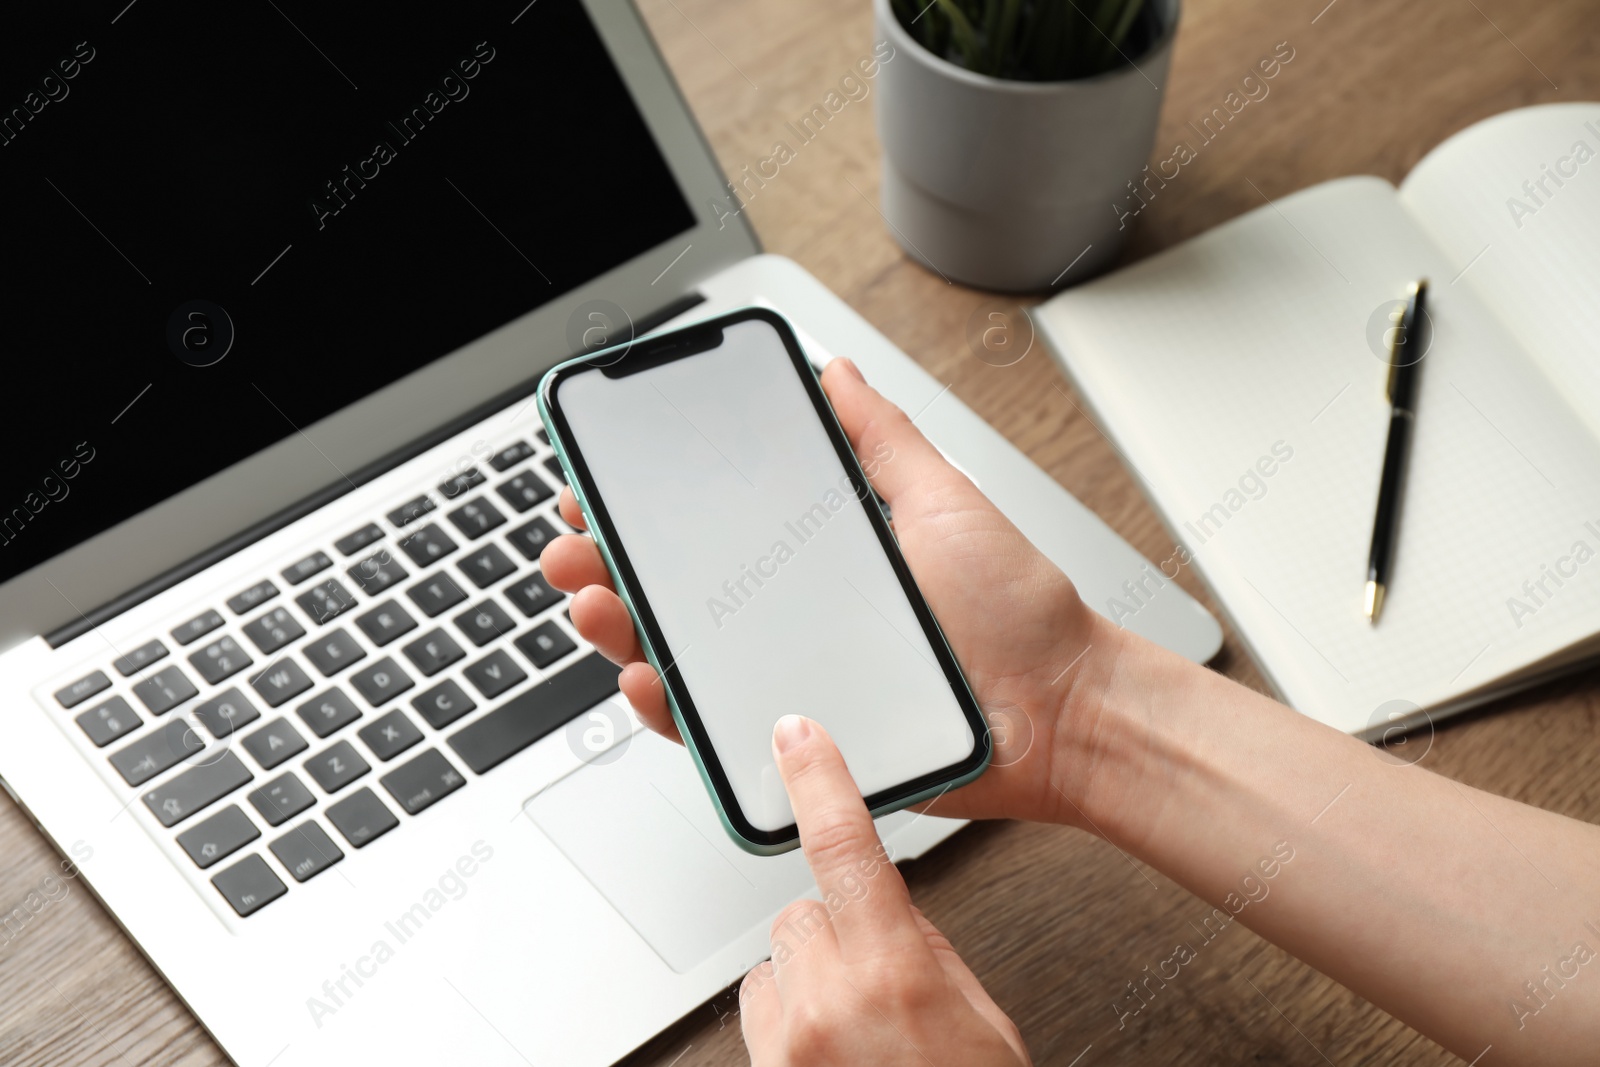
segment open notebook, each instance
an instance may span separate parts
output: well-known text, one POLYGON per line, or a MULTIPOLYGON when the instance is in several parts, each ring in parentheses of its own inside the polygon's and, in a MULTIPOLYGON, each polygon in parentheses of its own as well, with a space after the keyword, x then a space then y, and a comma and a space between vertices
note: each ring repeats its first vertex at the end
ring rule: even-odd
MULTIPOLYGON (((1456 711, 1600 653, 1600 104, 1555 104, 1505 113, 1457 134, 1426 156, 1398 188, 1372 176, 1333 180, 1276 201, 1132 267, 1054 297, 1037 310, 1040 328, 1183 547, 1164 567, 1197 566, 1280 695, 1294 707, 1343 730, 1371 737, 1377 728, 1456 711), (1430 279, 1431 346, 1425 358, 1396 558, 1380 624, 1368 624, 1361 600, 1389 410, 1383 392, 1382 319, 1418 276, 1430 279)), ((1122 604, 1095 605, 1114 617, 1161 591, 1148 579, 1122 604)))

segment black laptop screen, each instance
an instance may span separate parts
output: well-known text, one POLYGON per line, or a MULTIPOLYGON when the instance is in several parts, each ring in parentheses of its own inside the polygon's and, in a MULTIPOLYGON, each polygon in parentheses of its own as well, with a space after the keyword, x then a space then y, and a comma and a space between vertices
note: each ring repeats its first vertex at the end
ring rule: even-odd
POLYGON ((300 0, 223 4, 158 0, 23 5, 8 12, 0 44, 0 344, 5 345, 0 477, 0 581, 6 580, 475 339, 692 226, 693 216, 586 14, 575 0, 395 5, 315 4, 300 0))

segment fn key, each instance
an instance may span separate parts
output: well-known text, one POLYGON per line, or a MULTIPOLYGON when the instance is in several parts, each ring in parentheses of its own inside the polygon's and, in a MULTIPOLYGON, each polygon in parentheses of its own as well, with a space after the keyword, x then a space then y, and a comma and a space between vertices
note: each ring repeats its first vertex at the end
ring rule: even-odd
POLYGON ((465 784, 464 778, 437 750, 429 749, 381 778, 381 783, 408 814, 415 815, 465 784))
POLYGON ((241 917, 249 915, 285 893, 287 888, 259 855, 253 854, 213 877, 212 882, 241 917))

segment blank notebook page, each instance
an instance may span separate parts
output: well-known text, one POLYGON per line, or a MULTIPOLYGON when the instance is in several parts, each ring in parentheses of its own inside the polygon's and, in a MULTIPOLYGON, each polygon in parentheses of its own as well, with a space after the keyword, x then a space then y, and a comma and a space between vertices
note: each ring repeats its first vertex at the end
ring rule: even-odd
POLYGON ((1304 712, 1352 733, 1365 729, 1391 700, 1432 706, 1470 686, 1486 662, 1538 659, 1592 632, 1600 619, 1600 582, 1568 585, 1516 626, 1506 603, 1542 565, 1565 554, 1591 518, 1600 526, 1600 448, 1502 325, 1464 286, 1452 286, 1450 263, 1404 209, 1393 186, 1376 178, 1350 178, 1318 186, 1263 207, 1168 252, 1053 299, 1039 313, 1082 390, 1286 699, 1304 712), (1373 318, 1393 307, 1419 275, 1432 279, 1432 349, 1426 357, 1396 562, 1380 627, 1369 626, 1361 602, 1380 470, 1390 412, 1383 390, 1387 367, 1368 339, 1373 318))
POLYGON ((1443 143, 1423 160, 1401 186, 1401 200, 1462 276, 1462 281, 1514 332, 1530 355, 1562 389, 1574 411, 1588 422, 1591 433, 1600 439, 1600 104, 1562 103, 1510 112, 1476 125, 1443 143))

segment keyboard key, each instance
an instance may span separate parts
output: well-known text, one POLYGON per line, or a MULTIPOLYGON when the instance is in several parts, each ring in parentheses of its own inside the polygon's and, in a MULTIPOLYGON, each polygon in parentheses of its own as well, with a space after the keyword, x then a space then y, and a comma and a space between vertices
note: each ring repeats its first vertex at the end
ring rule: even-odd
POLYGON ((552 444, 547 433, 543 428, 540 428, 535 431, 536 436, 541 443, 548 447, 552 444))
POLYGON ((335 542, 336 549, 344 556, 350 556, 371 544, 375 543, 384 537, 384 531, 376 523, 370 523, 365 526, 341 538, 335 542))
POLYGON ((370 767, 349 741, 343 740, 304 762, 303 767, 326 793, 334 793, 368 772, 370 767))
POLYGON ((557 532, 548 520, 542 516, 536 518, 507 535, 512 545, 530 561, 537 562, 540 554, 545 546, 557 536, 557 532))
POLYGON ((489 461, 494 470, 502 473, 524 460, 532 457, 535 453, 533 446, 524 441, 516 441, 496 453, 489 461))
POLYGON ((548 734, 617 691, 618 668, 594 651, 449 737, 449 744, 471 769, 481 774, 548 734))
POLYGON ((412 705, 430 725, 437 729, 445 726, 471 711, 477 706, 455 680, 447 680, 411 700, 412 705))
POLYGON ((407 592, 408 597, 429 617, 434 617, 466 599, 466 595, 448 575, 439 573, 411 587, 407 592))
POLYGON ((436 505, 428 496, 424 494, 387 513, 387 520, 396 527, 403 527, 435 509, 436 505))
POLYGON ((502 591, 526 616, 533 617, 561 602, 565 596, 553 589, 538 571, 511 584, 502 591))
POLYGON ((242 740, 243 746, 264 769, 271 769, 307 748, 308 744, 288 720, 278 717, 242 740))
POLYGON ((325 624, 357 605, 353 596, 336 578, 330 578, 309 589, 296 598, 296 602, 307 615, 320 624, 325 624))
POLYGON ((380 782, 408 814, 416 815, 465 784, 465 778, 435 749, 429 749, 381 778, 380 782))
POLYGON ((177 666, 169 666, 134 686, 133 691, 154 715, 161 715, 196 695, 198 690, 177 666))
POLYGON ((452 499, 484 483, 486 478, 476 467, 472 467, 451 477, 437 487, 439 492, 447 499, 452 499))
POLYGON ((389 553, 386 548, 347 568, 347 573, 366 594, 376 596, 392 585, 408 577, 408 573, 389 553))
POLYGON ((205 869, 236 851, 241 847, 260 836, 259 830, 237 805, 230 805, 177 836, 176 840, 198 867, 205 869))
POLYGON ((206 743, 185 720, 180 718, 165 722, 160 728, 110 755, 110 762, 130 786, 138 786, 203 749, 206 743))
POLYGON ((362 716, 360 711, 342 690, 335 688, 297 707, 297 714, 319 738, 326 737, 362 716))
POLYGON ((348 797, 328 807, 325 812, 326 817, 347 840, 351 846, 359 849, 399 825, 399 821, 368 787, 364 787, 348 797))
POLYGON ((438 526, 430 523, 400 541, 400 547, 417 566, 425 568, 452 552, 458 547, 455 541, 438 526))
POLYGON ((460 646, 441 629, 436 629, 404 646, 403 652, 424 676, 431 676, 465 656, 460 646))
POLYGON ((77 716, 75 720, 95 745, 102 748, 132 731, 142 724, 142 720, 121 696, 114 696, 109 700, 77 716))
POLYGON ((103 671, 97 670, 55 691, 54 697, 65 708, 69 709, 110 687, 111 683, 107 675, 103 671))
POLYGON ((212 883, 241 917, 246 917, 285 894, 288 890, 260 855, 252 854, 212 878, 212 883))
POLYGON ((496 492, 518 512, 524 512, 536 505, 552 497, 554 493, 546 481, 531 468, 498 485, 496 492))
POLYGON ((112 661, 113 665, 124 678, 136 673, 145 667, 166 657, 168 653, 166 646, 158 639, 153 639, 112 661))
POLYGON ((483 498, 477 498, 448 513, 449 520, 465 535, 474 539, 484 535, 505 522, 503 514, 483 498))
POLYGON ((213 609, 202 613, 173 629, 170 636, 181 645, 185 646, 223 625, 223 616, 213 609))
POLYGON ((510 616, 491 598, 453 618, 454 623, 474 645, 480 647, 512 631, 516 625, 510 616))
POLYGON ((514 644, 535 666, 544 669, 576 650, 577 646, 553 621, 547 621, 517 639, 514 644))
POLYGON ((212 762, 198 764, 187 769, 142 796, 146 804, 164 826, 170 827, 188 818, 251 780, 254 776, 232 751, 224 751, 212 762))
POLYGON ((504 650, 496 650, 483 659, 465 668, 463 673, 486 699, 493 699, 499 695, 527 678, 526 673, 520 669, 504 650))
POLYGON ((398 708, 357 731, 360 738, 380 761, 386 762, 422 740, 423 734, 398 708))
POLYGON ((227 605, 234 614, 242 615, 278 595, 278 590, 273 582, 265 579, 228 599, 227 605))
POLYGON ((315 798, 309 790, 292 771, 285 772, 250 792, 249 800, 269 826, 277 827, 315 804, 315 798))
POLYGON ((545 467, 552 472, 559 485, 566 485, 566 480, 565 472, 558 456, 552 456, 547 458, 544 462, 545 467))
POLYGON ((391 641, 415 628, 417 624, 411 615, 392 598, 356 618, 356 624, 376 646, 383 647, 391 641))
POLYGON ((230 735, 239 728, 259 719, 259 712, 238 688, 234 687, 197 705, 193 713, 214 737, 220 739, 230 735))
POLYGON ((286 608, 279 607, 262 615, 242 628, 245 635, 255 644, 262 654, 269 655, 304 636, 305 631, 286 608))
POLYGON ((189 657, 189 661, 210 685, 215 685, 253 663, 251 657, 229 636, 224 636, 207 644, 189 657))
POLYGON ((517 566, 496 544, 490 543, 480 547, 458 560, 457 565, 464 575, 481 589, 486 588, 515 572, 517 566))
POLYGON ((343 853, 316 821, 309 820, 269 844, 270 850, 297 881, 303 883, 344 858, 343 853))
POLYGON ((311 688, 312 681, 293 658, 286 657, 273 663, 250 679, 250 683, 270 707, 276 708, 295 696, 311 688))
POLYGON ((332 559, 325 553, 319 550, 282 570, 282 577, 292 585, 297 585, 318 573, 332 566, 332 559))
POLYGON ((388 702, 414 685, 412 679, 388 656, 374 665, 351 676, 349 681, 368 702, 375 707, 388 702))
POLYGON ((324 676, 330 677, 366 657, 366 651, 341 627, 329 632, 310 642, 302 649, 303 653, 324 676))

